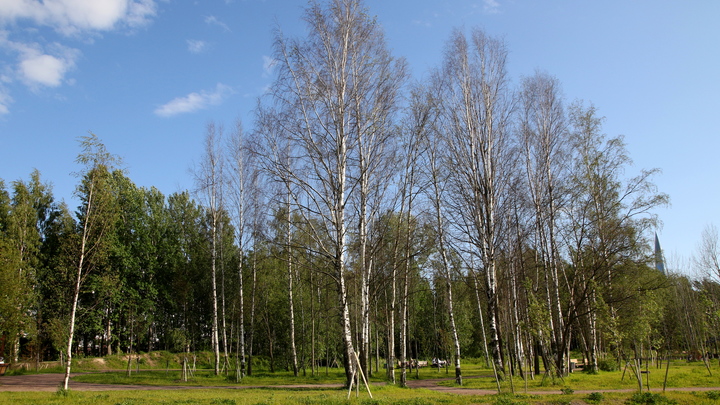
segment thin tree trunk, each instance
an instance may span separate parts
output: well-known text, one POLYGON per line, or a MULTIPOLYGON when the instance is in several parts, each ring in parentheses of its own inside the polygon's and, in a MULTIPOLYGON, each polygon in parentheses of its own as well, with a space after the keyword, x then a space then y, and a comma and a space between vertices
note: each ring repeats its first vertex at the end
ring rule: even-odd
POLYGON ((217 214, 213 212, 213 221, 211 233, 212 240, 211 255, 211 275, 212 297, 213 310, 212 339, 213 351, 215 356, 214 369, 214 375, 220 375, 220 357, 219 338, 218 305, 217 286, 216 279, 217 245, 217 235, 216 228, 217 222, 215 217, 217 214))
POLYGON ((67 360, 65 366, 65 374, 63 382, 63 389, 68 390, 72 359, 72 349, 75 326, 75 321, 81 283, 83 276, 83 267, 86 255, 86 251, 89 234, 90 219, 94 209, 94 182, 91 181, 85 217, 83 223, 83 232, 81 242, 81 247, 73 295, 73 299, 71 307, 69 330, 67 346, 67 360))
POLYGON ((253 251, 252 266, 251 300, 249 333, 248 350, 247 375, 252 375, 253 344, 255 332, 255 322, 256 314, 255 316, 256 299, 257 277, 257 245, 253 251))
POLYGON ((286 225, 286 238, 288 281, 289 316, 290 324, 290 338, 292 362, 292 368, 293 374, 296 378, 298 375, 298 364, 297 351, 295 339, 295 317, 293 297, 293 259, 291 247, 292 240, 291 227, 290 193, 288 189, 286 205, 287 210, 286 225))

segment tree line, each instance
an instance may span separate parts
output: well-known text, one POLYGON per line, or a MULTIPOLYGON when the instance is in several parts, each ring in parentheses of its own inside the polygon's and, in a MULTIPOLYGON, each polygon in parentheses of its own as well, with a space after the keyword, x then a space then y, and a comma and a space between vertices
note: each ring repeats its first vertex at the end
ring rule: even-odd
POLYGON ((74 212, 54 199, 51 188, 35 170, 28 181, 0 182, 0 354, 13 361, 61 359, 70 373, 72 355, 106 355, 158 350, 178 352, 213 351, 215 373, 251 374, 259 356, 269 368, 316 375, 324 367, 343 365, 348 383, 360 373, 384 373, 390 381, 404 386, 414 359, 451 358, 457 383, 462 384, 462 358, 483 357, 498 381, 510 375, 561 377, 569 372, 571 352, 581 353, 590 371, 679 351, 698 354, 703 359, 717 348, 720 295, 717 231, 707 230, 696 264, 707 272, 703 278, 667 275, 656 268, 649 239, 659 222, 654 210, 669 202, 651 181, 657 170, 642 170, 635 176, 622 137, 607 137, 595 106, 564 100, 558 78, 539 71, 513 85, 507 71, 507 44, 479 29, 451 33, 442 62, 422 80, 411 80, 406 62, 389 51, 381 27, 360 0, 332 0, 326 3, 310 2, 305 11, 306 37, 287 38, 278 30, 274 44, 275 77, 268 93, 257 101, 253 130, 246 132, 239 121, 229 132, 220 124, 208 123, 201 163, 194 169, 195 189, 165 196, 158 189, 135 186, 117 157, 93 134, 79 138, 77 208, 74 212))

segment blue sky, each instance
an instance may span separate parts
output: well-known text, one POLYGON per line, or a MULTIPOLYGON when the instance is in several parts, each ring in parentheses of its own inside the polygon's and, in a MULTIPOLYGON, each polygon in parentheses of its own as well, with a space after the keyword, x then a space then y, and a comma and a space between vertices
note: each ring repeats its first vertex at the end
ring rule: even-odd
MULTIPOLYGON (((0 177, 7 182, 28 178, 34 167, 54 186, 55 197, 76 206, 72 193, 77 181, 70 173, 76 171, 77 137, 92 131, 102 139, 111 152, 123 157, 130 178, 139 186, 154 186, 167 194, 193 187, 191 168, 200 159, 205 126, 212 120, 230 129, 238 117, 251 130, 252 114, 257 98, 271 82, 272 31, 278 28, 289 36, 303 35, 303 1, 257 0, 0 0, 0 177)), ((604 132, 611 136, 624 135, 634 164, 627 174, 634 175, 642 168, 660 168, 664 172, 654 180, 661 191, 670 194, 672 206, 658 211, 665 226, 658 232, 667 257, 688 257, 693 251, 706 224, 720 224, 718 175, 720 171, 718 118, 720 105, 720 2, 712 0, 686 2, 655 0, 554 1, 514 0, 365 0, 371 14, 377 15, 394 55, 407 58, 415 78, 420 79, 441 62, 444 44, 453 28, 483 27, 490 34, 504 38, 509 50, 509 71, 514 83, 540 69, 559 78, 568 102, 578 99, 593 103, 605 118, 604 132)))

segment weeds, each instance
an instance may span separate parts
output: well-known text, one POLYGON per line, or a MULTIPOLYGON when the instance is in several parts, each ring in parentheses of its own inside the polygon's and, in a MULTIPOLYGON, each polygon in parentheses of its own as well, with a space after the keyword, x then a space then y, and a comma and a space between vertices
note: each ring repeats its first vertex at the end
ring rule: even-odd
POLYGON ((708 391, 707 393, 706 391, 706 396, 708 399, 715 400, 720 400, 720 391, 708 391))
POLYGON ((592 392, 585 398, 586 402, 590 403, 591 404, 598 404, 604 399, 604 395, 602 393, 598 392, 592 392))
POLYGON ((673 405, 677 404, 677 401, 656 393, 645 392, 643 393, 637 393, 627 400, 625 404, 632 405, 673 405))

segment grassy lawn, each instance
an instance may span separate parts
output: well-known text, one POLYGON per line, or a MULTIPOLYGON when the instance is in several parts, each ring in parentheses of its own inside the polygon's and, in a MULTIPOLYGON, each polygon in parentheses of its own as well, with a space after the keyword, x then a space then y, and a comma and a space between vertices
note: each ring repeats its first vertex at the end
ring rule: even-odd
MULTIPOLYGON (((720 405, 720 391, 645 393, 639 396, 634 392, 598 392, 602 390, 622 389, 637 390, 637 380, 629 368, 623 378, 623 370, 593 374, 577 372, 563 379, 543 379, 541 375, 527 382, 527 392, 548 392, 542 395, 526 394, 526 382, 520 378, 513 379, 514 395, 509 379, 501 382, 502 394, 481 396, 452 394, 423 389, 404 389, 389 385, 372 385, 373 400, 362 389, 357 399, 354 391, 349 402, 346 390, 326 387, 303 389, 271 388, 278 385, 343 384, 345 376, 341 369, 321 369, 315 378, 309 375, 294 377, 287 371, 269 372, 262 360, 258 359, 253 375, 246 377, 238 384, 233 375, 214 376, 204 356, 198 356, 196 374, 187 382, 180 382, 179 363, 171 355, 161 354, 146 355, 140 362, 133 361, 133 374, 128 378, 125 371, 118 371, 127 367, 127 359, 119 356, 101 359, 82 359, 73 371, 106 371, 76 376, 74 380, 80 382, 188 387, 204 386, 209 389, 176 389, 145 391, 130 390, 126 391, 91 392, 71 391, 67 393, 27 392, 0 392, 0 403, 35 404, 62 404, 85 403, 122 405, 151 403, 168 404, 402 404, 414 405, 435 404, 487 404, 498 405, 531 404, 709 404, 720 405), (211 389, 220 386, 266 386, 261 389, 211 389), (593 393, 575 393, 584 389, 593 393)), ((690 363, 679 361, 670 364, 667 387, 720 387, 720 368, 716 362, 711 368, 712 377, 701 362, 690 363)), ((492 371, 469 359, 463 364, 464 388, 497 390, 492 371)), ((453 386, 454 370, 425 368, 408 374, 408 381, 451 378, 437 383, 443 386, 453 386)), ((645 390, 649 375, 651 389, 662 388, 665 372, 664 368, 650 368, 650 374, 643 374, 643 386, 645 390)), ((384 382, 382 369, 371 381, 378 383, 384 382)))
MULTIPOLYGON (((525 381, 519 377, 512 379, 516 394, 524 392, 527 385, 527 391, 540 391, 557 392, 567 388, 576 390, 638 389, 638 382, 632 370, 628 368, 623 374, 623 370, 607 372, 600 371, 596 374, 591 374, 580 371, 571 374, 563 379, 543 378, 543 375, 536 376, 534 380, 525 381)), ((684 361, 671 362, 668 374, 667 387, 720 387, 720 367, 715 363, 711 368, 712 373, 711 377, 702 362, 689 363, 684 361)), ((472 378, 464 379, 463 388, 498 390, 495 381, 491 376, 492 372, 471 364, 463 369, 463 375, 467 377, 483 375, 488 377, 472 378)), ((648 374, 642 373, 643 389, 647 389, 648 379, 651 389, 662 388, 665 375, 665 363, 663 363, 662 368, 650 367, 648 374)), ((509 379, 501 382, 501 392, 512 392, 512 386, 509 379)), ((454 381, 443 381, 438 384, 445 386, 454 386, 454 381)))
MULTIPOLYGON (((177 370, 149 370, 132 373, 129 378, 125 372, 106 372, 80 375, 73 378, 73 381, 81 382, 107 384, 165 385, 184 386, 231 386, 235 385, 246 386, 260 386, 314 384, 344 384, 345 376, 343 370, 333 369, 326 376, 324 372, 317 376, 313 377, 309 375, 294 377, 291 372, 282 371, 273 373, 263 371, 254 372, 252 376, 246 376, 239 383, 235 383, 235 376, 234 371, 227 376, 223 375, 215 376, 213 370, 203 369, 198 369, 190 379, 186 382, 181 381, 181 372, 177 370)), ((383 381, 378 378, 374 378, 370 381, 383 381)))
POLYGON ((357 399, 354 392, 348 402, 346 390, 291 390, 257 389, 235 390, 171 390, 149 391, 75 392, 70 392, 66 396, 55 393, 29 392, 16 393, 10 392, 0 392, 0 403, 17 404, 64 404, 89 403, 101 405, 180 404, 279 404, 303 404, 308 405, 353 404, 378 405, 383 404, 414 405, 449 404, 534 405, 629 404, 683 404, 716 405, 720 403, 720 392, 669 392, 665 395, 639 396, 641 402, 633 401, 633 394, 621 393, 604 393, 597 396, 572 394, 568 395, 514 395, 508 394, 483 396, 446 394, 422 389, 411 390, 388 386, 374 388, 372 400, 363 392, 357 399))

